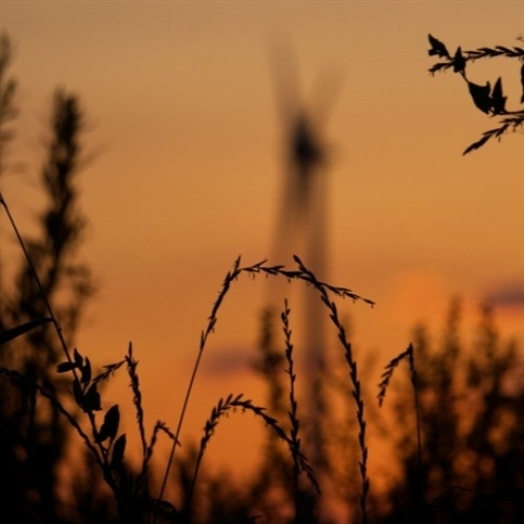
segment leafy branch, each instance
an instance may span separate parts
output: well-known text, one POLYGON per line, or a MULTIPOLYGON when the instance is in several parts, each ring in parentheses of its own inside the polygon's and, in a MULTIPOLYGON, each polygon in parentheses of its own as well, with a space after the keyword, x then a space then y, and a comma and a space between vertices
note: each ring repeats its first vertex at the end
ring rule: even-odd
POLYGON ((489 116, 496 116, 500 117, 499 126, 484 132, 479 140, 469 145, 464 151, 464 155, 476 150, 493 138, 500 140, 503 135, 511 130, 515 130, 524 124, 524 108, 512 111, 506 109, 507 97, 504 95, 501 76, 497 79, 492 87, 488 80, 485 85, 476 84, 468 79, 466 72, 467 64, 476 60, 488 58, 503 57, 517 59, 521 62, 520 75, 522 90, 520 104, 524 103, 524 49, 517 46, 511 48, 503 46, 483 47, 474 50, 462 51, 460 45, 452 56, 445 44, 430 34, 428 38, 430 44, 429 55, 437 57, 441 60, 428 69, 431 74, 451 69, 460 75, 467 84, 469 92, 476 107, 489 116))

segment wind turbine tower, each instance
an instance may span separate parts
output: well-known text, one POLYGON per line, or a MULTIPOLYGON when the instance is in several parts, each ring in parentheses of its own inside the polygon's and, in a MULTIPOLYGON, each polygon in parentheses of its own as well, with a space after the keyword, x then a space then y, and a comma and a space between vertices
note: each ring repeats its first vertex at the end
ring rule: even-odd
MULTIPOLYGON (((334 82, 330 75, 321 76, 307 104, 301 97, 297 62, 291 53, 284 54, 285 49, 277 49, 272 57, 279 113, 283 122, 284 166, 280 202, 274 233, 271 262, 288 266, 292 263, 292 255, 298 255, 319 280, 328 281, 328 173, 329 163, 327 143, 323 140, 322 131, 335 99, 335 88, 340 87, 340 82, 334 82)), ((323 403, 322 386, 319 380, 325 365, 327 311, 321 302, 316 291, 312 289, 304 289, 300 325, 303 343, 297 349, 297 356, 304 363, 307 376, 306 397, 309 441, 313 460, 322 461, 322 428, 316 423, 325 407, 323 403)), ((282 302, 285 295, 281 281, 270 279, 270 299, 274 307, 282 308, 282 302)))

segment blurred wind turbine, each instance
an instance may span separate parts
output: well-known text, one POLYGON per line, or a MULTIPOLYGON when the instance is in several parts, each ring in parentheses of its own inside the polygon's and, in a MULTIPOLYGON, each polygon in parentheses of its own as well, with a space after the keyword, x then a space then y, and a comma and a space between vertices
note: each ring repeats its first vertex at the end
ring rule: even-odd
MULTIPOLYGON (((284 170, 281 190, 280 207, 275 226, 271 263, 290 265, 294 254, 298 255, 319 280, 326 281, 328 270, 328 242, 327 171, 329 166, 328 147, 321 134, 342 84, 339 76, 335 77, 330 74, 320 75, 307 105, 301 94, 297 61, 289 46, 271 48, 271 59, 274 71, 275 89, 279 112, 284 130, 284 170)), ((325 328, 326 311, 315 291, 307 289, 304 297, 302 322, 307 380, 307 410, 310 427, 308 437, 314 462, 322 462, 322 429, 317 422, 325 407, 320 380, 325 364, 324 352, 326 343, 325 328)), ((281 311, 284 293, 276 279, 270 279, 270 305, 281 311)))

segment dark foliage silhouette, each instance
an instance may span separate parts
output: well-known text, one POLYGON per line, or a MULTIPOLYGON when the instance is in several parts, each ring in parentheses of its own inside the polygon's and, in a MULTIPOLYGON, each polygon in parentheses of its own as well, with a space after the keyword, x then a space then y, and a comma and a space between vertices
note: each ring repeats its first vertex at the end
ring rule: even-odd
POLYGON ((460 325, 461 303, 456 299, 451 305, 443 339, 437 347, 432 343, 426 330, 421 326, 415 331, 413 348, 416 361, 422 443, 422 453, 417 445, 413 404, 406 389, 392 394, 397 453, 400 461, 400 480, 391 487, 386 496, 388 510, 382 516, 384 522, 420 522, 420 516, 413 510, 419 506, 417 498, 420 487, 423 499, 422 518, 424 522, 469 522, 484 521, 492 523, 519 522, 524 516, 524 479, 522 472, 524 453, 521 443, 524 436, 524 426, 520 415, 524 400, 524 391, 521 380, 522 364, 513 341, 502 342, 495 326, 491 307, 483 306, 476 340, 468 348, 461 340, 460 325))
MULTIPOLYGON (((65 331, 72 340, 77 329, 84 306, 94 290, 93 281, 88 267, 77 260, 77 251, 82 238, 85 222, 78 208, 75 179, 79 171, 80 144, 79 138, 83 125, 83 117, 77 96, 58 90, 53 101, 50 138, 46 145, 47 157, 42 167, 40 180, 46 200, 44 208, 38 216, 39 231, 34 237, 24 240, 33 265, 29 267, 24 259, 20 260, 15 277, 16 284, 12 290, 7 288, 0 272, 2 295, 0 310, 0 326, 4 334, 10 333, 2 342, 0 354, 0 367, 16 369, 27 382, 22 390, 4 376, 0 378, 0 428, 1 477, 0 506, 18 522, 58 522, 60 503, 56 492, 59 463, 65 458, 67 439, 67 427, 55 408, 41 405, 37 399, 36 390, 27 384, 36 383, 58 398, 62 395, 62 382, 55 379, 54 368, 59 358, 60 350, 49 326, 51 320, 42 294, 33 277, 33 270, 39 273, 44 294, 56 310, 65 331), (17 329, 25 332, 24 337, 18 337, 17 329)), ((5 164, 5 152, 13 135, 8 126, 17 112, 16 95, 17 82, 8 76, 12 47, 8 36, 4 33, 0 40, 0 146, 2 169, 5 164)), ((0 260, 0 271, 5 264, 0 260)))
POLYGON ((466 83, 474 105, 480 110, 488 115, 499 119, 499 126, 482 133, 481 138, 467 147, 463 154, 467 154, 480 148, 492 138, 500 139, 505 133, 520 128, 524 122, 524 109, 507 110, 506 106, 507 98, 504 94, 503 89, 502 78, 498 77, 492 87, 488 80, 485 85, 475 83, 470 80, 467 73, 467 65, 481 59, 504 57, 517 60, 522 63, 520 67, 520 74, 522 93, 519 102, 524 104, 524 49, 519 46, 507 47, 498 45, 493 47, 482 47, 474 50, 462 51, 460 46, 452 56, 449 52, 445 44, 430 34, 428 38, 430 43, 429 56, 437 56, 440 60, 429 69, 431 74, 442 71, 446 71, 450 69, 459 74, 466 83))
MULTIPOLYGON (((22 237, 1 191, 0 204, 23 255, 16 269, 12 289, 4 285, 2 256, 0 260, 0 467, 2 517, 9 514, 12 522, 167 524, 262 524, 329 524, 342 521, 326 512, 325 496, 342 505, 348 522, 521 522, 524 517, 524 425, 520 415, 524 406, 523 365, 514 343, 502 341, 495 327, 492 308, 484 306, 476 338, 471 347, 461 342, 461 301, 452 301, 442 341, 435 346, 423 325, 414 332, 413 343, 387 364, 379 384, 378 401, 393 417, 391 428, 379 418, 375 400, 365 391, 366 381, 348 326, 342 320, 337 300, 345 298, 373 305, 373 301, 323 281, 296 255, 293 268, 263 262, 242 266, 240 256, 225 277, 202 334, 175 432, 158 420, 147 435, 138 367, 131 342, 122 359, 96 370, 88 356, 73 346, 84 308, 95 290, 89 267, 77 258, 87 222, 79 210, 77 180, 81 165, 80 136, 85 123, 78 97, 58 89, 53 100, 50 137, 40 178, 46 200, 33 237, 22 237), (254 366, 267 387, 267 407, 259 406, 242 393, 230 393, 211 406, 200 441, 181 444, 183 424, 206 343, 217 326, 219 311, 231 287, 242 275, 275 278, 302 283, 313 292, 335 331, 338 347, 328 350, 312 391, 316 405, 302 401, 297 390, 300 376, 290 321, 294 314, 286 298, 278 309, 264 312, 258 358, 254 366), (224 418, 248 413, 266 432, 258 470, 239 486, 227 472, 212 475, 206 468, 206 453, 224 418), (368 464, 368 421, 377 422, 393 442, 398 463, 398 479, 383 492, 372 492, 368 464), (104 384, 122 370, 128 377, 139 441, 140 466, 131 468, 127 435, 122 429, 122 408, 102 397, 104 384), (58 496, 59 470, 72 446, 86 450, 72 478, 69 506, 58 496), (158 476, 150 471, 153 452, 160 436, 170 439, 172 447, 158 476), (409 382, 402 383, 398 369, 407 362, 409 382), (307 439, 312 419, 321 438, 307 439), (311 441, 322 448, 313 450, 317 462, 309 459, 311 441)), ((465 81, 474 106, 487 115, 501 119, 501 127, 487 132, 464 152, 470 152, 524 122, 524 111, 509 111, 501 77, 478 85, 470 80, 468 67, 475 59, 504 56, 524 61, 524 49, 499 47, 449 53, 444 43, 429 35, 430 55, 440 59, 430 72, 451 69, 465 81)), ((289 119, 288 160, 301 180, 295 187, 303 207, 310 196, 311 174, 326 162, 326 152, 311 118, 300 105, 289 119)), ((12 52, 8 36, 0 37, 0 179, 5 169, 5 153, 13 134, 9 126, 16 113, 16 82, 7 74, 12 52)))

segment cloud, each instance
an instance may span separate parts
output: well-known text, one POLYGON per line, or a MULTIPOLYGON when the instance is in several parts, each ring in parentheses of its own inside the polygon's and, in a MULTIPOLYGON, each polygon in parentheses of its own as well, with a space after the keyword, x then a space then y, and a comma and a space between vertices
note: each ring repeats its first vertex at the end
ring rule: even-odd
POLYGON ((218 376, 222 377, 243 373, 252 369, 252 364, 255 358, 254 350, 245 347, 221 347, 215 348, 204 355, 202 370, 208 376, 218 376))
POLYGON ((498 308, 506 308, 517 309, 524 308, 524 282, 520 281, 510 281, 499 285, 486 295, 486 302, 498 308))

